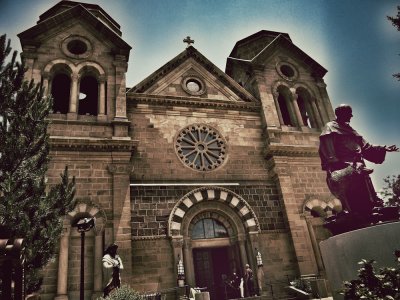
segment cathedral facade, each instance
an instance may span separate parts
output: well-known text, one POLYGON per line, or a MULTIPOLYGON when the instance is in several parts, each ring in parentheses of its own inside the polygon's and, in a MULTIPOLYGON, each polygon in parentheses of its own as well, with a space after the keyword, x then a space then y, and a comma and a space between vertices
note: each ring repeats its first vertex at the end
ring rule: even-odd
POLYGON ((19 34, 22 47, 22 56, 27 66, 26 79, 41 82, 54 100, 50 126, 51 160, 48 176, 50 184, 57 182, 66 165, 76 178, 77 206, 64 219, 64 229, 58 255, 43 271, 42 299, 77 299, 79 294, 80 236, 73 224, 82 217, 96 217, 96 227, 86 234, 85 261, 85 295, 90 299, 102 294, 104 283, 101 261, 104 249, 111 243, 116 243, 124 264, 122 281, 138 291, 161 291, 176 287, 178 275, 190 286, 207 287, 213 300, 222 299, 223 280, 234 272, 243 275, 245 264, 249 264, 257 277, 256 286, 267 298, 272 287, 276 294, 284 295, 287 280, 310 274, 324 277, 325 272, 318 245, 328 235, 321 226, 323 217, 342 209, 340 202, 332 197, 327 189, 318 154, 319 135, 324 124, 333 118, 333 111, 323 78, 327 70, 291 42, 289 34, 264 30, 238 41, 227 59, 226 68, 223 72, 191 45, 133 88, 125 80, 131 48, 123 39, 120 25, 98 5, 66 1, 61 1, 41 15, 36 25, 19 34), (178 265, 183 268, 184 276, 178 273, 178 265))

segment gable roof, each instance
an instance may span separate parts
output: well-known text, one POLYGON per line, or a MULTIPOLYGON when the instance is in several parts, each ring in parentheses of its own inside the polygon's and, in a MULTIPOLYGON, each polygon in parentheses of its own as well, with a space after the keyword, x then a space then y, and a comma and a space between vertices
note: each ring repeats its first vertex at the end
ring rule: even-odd
POLYGON ((258 100, 242 87, 235 81, 216 66, 204 56, 196 49, 192 46, 186 47, 186 49, 153 73, 138 84, 132 88, 128 90, 128 93, 143 93, 159 80, 177 68, 186 61, 191 58, 193 59, 202 66, 209 72, 213 75, 218 78, 218 80, 237 95, 244 101, 249 102, 257 102, 258 100))
MULTIPOLYGON (((89 6, 78 2, 66 1, 62 1, 52 8, 50 9, 40 16, 40 19, 36 25, 18 34, 22 47, 25 45, 39 46, 40 42, 36 40, 37 36, 50 30, 57 26, 61 26, 65 21, 75 18, 87 23, 95 29, 99 33, 112 42, 116 46, 117 54, 121 54, 126 56, 129 60, 129 52, 132 47, 123 40, 117 30, 115 30, 116 26, 111 26, 101 19, 96 17, 92 12, 88 10, 89 6), (60 7, 64 4, 69 4, 65 7, 60 7)), ((114 21, 119 26, 119 25, 114 21)))
POLYGON ((289 49, 302 61, 312 69, 314 74, 322 78, 327 72, 327 70, 293 43, 288 34, 285 33, 273 32, 262 30, 236 43, 234 48, 228 58, 226 66, 226 73, 231 75, 233 65, 237 63, 249 63, 255 65, 261 65, 265 59, 274 53, 275 50, 282 47, 289 49), (270 37, 276 36, 272 39, 268 40, 266 46, 249 57, 241 57, 239 48, 244 46, 266 36, 267 35, 270 37))

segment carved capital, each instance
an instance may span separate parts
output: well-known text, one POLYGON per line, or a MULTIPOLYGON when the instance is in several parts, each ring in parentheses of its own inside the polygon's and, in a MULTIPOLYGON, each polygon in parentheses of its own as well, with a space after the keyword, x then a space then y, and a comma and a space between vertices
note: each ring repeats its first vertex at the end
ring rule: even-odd
POLYGON ((179 237, 172 237, 171 239, 171 243, 173 247, 173 248, 177 249, 175 248, 182 248, 184 244, 184 241, 182 236, 177 236, 179 237))
POLYGON ((134 168, 133 165, 128 162, 129 163, 113 163, 109 164, 107 168, 110 173, 114 175, 119 174, 125 174, 129 175, 133 173, 134 172, 134 168))

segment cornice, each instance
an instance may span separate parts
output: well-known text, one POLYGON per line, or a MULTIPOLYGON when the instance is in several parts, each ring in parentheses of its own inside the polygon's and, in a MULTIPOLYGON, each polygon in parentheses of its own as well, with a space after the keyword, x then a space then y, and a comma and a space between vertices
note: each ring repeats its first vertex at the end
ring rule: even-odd
POLYGON ((125 138, 114 138, 110 139, 102 138, 88 138, 56 136, 50 136, 50 150, 76 151, 91 151, 106 152, 110 151, 117 152, 130 152, 134 150, 138 145, 138 141, 133 140, 125 138))
POLYGON ((277 144, 268 144, 265 150, 265 155, 267 159, 276 156, 302 157, 315 157, 319 156, 318 149, 318 147, 314 146, 295 145, 277 144))
POLYGON ((168 96, 150 95, 146 94, 134 93, 128 93, 127 96, 127 101, 131 101, 136 103, 145 104, 151 104, 163 106, 181 106, 202 108, 221 109, 243 110, 250 111, 260 111, 260 104, 252 102, 238 102, 218 100, 213 100, 201 98, 188 97, 168 96))

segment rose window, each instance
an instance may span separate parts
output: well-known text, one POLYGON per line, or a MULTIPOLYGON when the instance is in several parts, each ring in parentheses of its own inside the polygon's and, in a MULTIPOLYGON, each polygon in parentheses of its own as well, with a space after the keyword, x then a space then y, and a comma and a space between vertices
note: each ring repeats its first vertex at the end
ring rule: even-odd
POLYGON ((179 134, 176 141, 176 150, 179 157, 186 165, 196 170, 205 171, 213 170, 223 163, 225 158, 226 150, 225 142, 220 134, 214 129, 205 125, 191 125, 182 130, 179 134))

